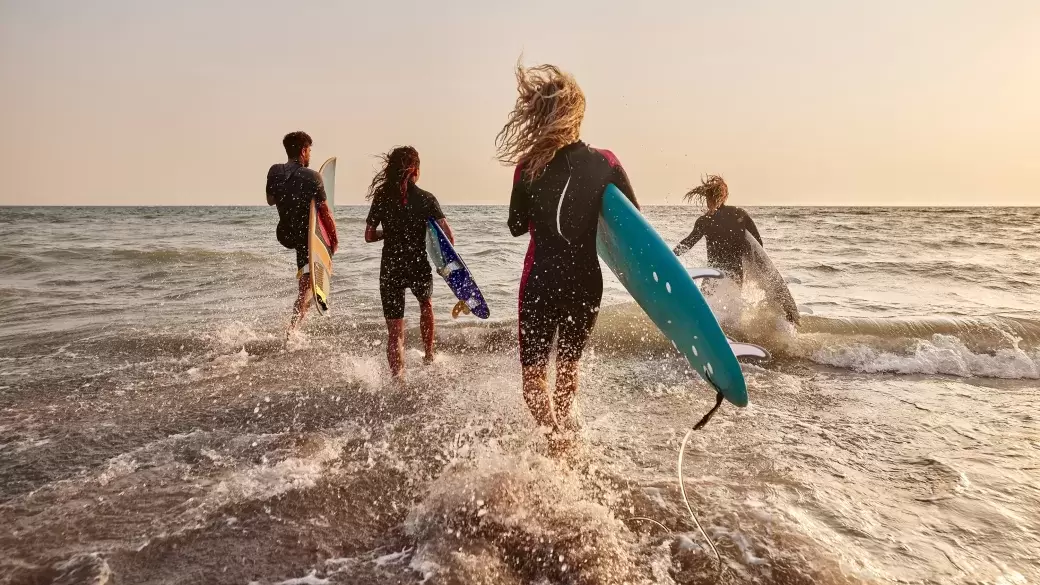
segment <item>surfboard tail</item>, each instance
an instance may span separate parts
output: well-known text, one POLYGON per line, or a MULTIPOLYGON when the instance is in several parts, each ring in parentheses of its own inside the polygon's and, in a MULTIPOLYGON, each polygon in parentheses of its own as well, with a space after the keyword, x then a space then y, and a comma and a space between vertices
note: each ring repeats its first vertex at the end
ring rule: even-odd
POLYGON ((461 300, 456 303, 451 312, 452 319, 457 319, 459 315, 468 315, 472 312, 466 301, 461 300))
POLYGON ((470 271, 443 231, 431 217, 427 219, 427 251, 436 271, 442 278, 459 301, 452 310, 452 317, 456 318, 461 314, 472 314, 482 319, 490 318, 490 310, 470 271))

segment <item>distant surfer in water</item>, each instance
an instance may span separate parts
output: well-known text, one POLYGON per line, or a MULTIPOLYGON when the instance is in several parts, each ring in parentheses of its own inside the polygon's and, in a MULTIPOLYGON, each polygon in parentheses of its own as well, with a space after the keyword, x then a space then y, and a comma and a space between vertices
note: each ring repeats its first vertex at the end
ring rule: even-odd
POLYGON ((306 132, 298 131, 285 135, 282 142, 288 158, 286 163, 272 165, 268 172, 266 190, 267 204, 276 206, 279 214, 276 236, 281 245, 296 251, 298 291, 287 335, 291 333, 303 319, 308 309, 311 297, 311 281, 309 273, 309 252, 308 248, 310 204, 312 200, 316 201, 330 237, 333 254, 338 246, 338 237, 326 204, 326 195, 322 179, 319 173, 309 168, 312 140, 306 132))
POLYGON ((496 138, 498 160, 515 168, 507 226, 514 237, 531 234, 519 292, 519 338, 524 398, 538 425, 549 430, 550 447, 554 456, 562 455, 570 445, 578 426, 571 412, 578 385, 579 360, 598 315, 603 289, 602 276, 596 249, 596 233, 604 190, 612 182, 638 207, 632 186, 618 159, 609 151, 592 148, 579 139, 586 104, 584 94, 573 77, 550 64, 527 68, 518 62, 516 74, 519 95, 509 119, 496 138), (549 394, 548 363, 555 338, 557 350, 556 392, 549 394))
POLYGON ((761 244, 762 240, 754 222, 747 212, 741 208, 726 205, 728 197, 728 187, 722 177, 717 175, 710 175, 699 185, 685 194, 685 201, 703 201, 707 208, 704 214, 697 220, 691 233, 676 246, 673 251, 678 256, 687 252, 702 238, 706 239, 708 263, 739 284, 743 283, 744 276, 743 259, 748 251, 748 242, 745 235, 745 230, 761 244))
MULTIPOLYGON (((762 239, 753 220, 744 209, 726 205, 728 198, 728 187, 723 178, 717 175, 709 175, 696 187, 685 194, 686 201, 703 201, 707 209, 696 222, 692 232, 672 250, 678 256, 688 251, 703 237, 706 241, 708 263, 742 287, 747 277, 754 277, 766 293, 771 302, 782 310, 785 318, 796 325, 800 320, 798 308, 782 277, 762 251, 762 239), (753 271, 751 275, 745 274, 745 265, 753 271)), ((706 283, 705 292, 713 291, 713 280, 706 283)))
POLYGON ((404 373, 404 316, 406 289, 410 289, 420 305, 420 329, 425 351, 425 361, 430 364, 434 357, 434 316, 431 298, 432 290, 432 272, 426 249, 426 218, 432 218, 438 223, 453 244, 455 239, 435 196, 416 185, 420 175, 420 159, 416 148, 403 145, 382 156, 383 167, 372 180, 367 197, 372 202, 366 223, 365 241, 371 243, 383 240, 379 281, 381 301, 388 332, 387 357, 392 374, 397 378, 404 373))

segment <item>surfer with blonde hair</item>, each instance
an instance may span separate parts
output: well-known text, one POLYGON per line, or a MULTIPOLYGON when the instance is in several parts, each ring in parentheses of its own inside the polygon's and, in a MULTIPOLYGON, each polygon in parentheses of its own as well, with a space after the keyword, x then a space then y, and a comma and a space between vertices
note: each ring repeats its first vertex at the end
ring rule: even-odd
POLYGON ((592 148, 579 138, 586 105, 585 96, 574 77, 549 64, 526 67, 519 61, 515 70, 518 95, 512 112, 496 139, 498 161, 515 167, 507 226, 514 237, 531 234, 519 290, 519 341, 523 380, 523 396, 536 422, 547 431, 552 455, 565 454, 578 427, 571 410, 578 387, 578 367, 586 342, 595 324, 603 292, 603 281, 596 249, 596 232, 604 191, 612 183, 638 207, 634 192, 625 170, 611 151, 592 148), (555 392, 549 393, 548 364, 554 341, 557 349, 555 392))
POLYGON ((703 215, 698 218, 691 233, 676 246, 673 251, 678 256, 687 252, 703 237, 706 241, 708 263, 739 284, 743 282, 744 276, 742 260, 748 251, 748 242, 745 235, 745 230, 761 244, 762 240, 755 223, 746 211, 741 208, 726 205, 729 194, 728 187, 724 179, 718 175, 709 175, 701 180, 701 184, 689 190, 683 198, 688 202, 702 202, 706 209, 703 215))

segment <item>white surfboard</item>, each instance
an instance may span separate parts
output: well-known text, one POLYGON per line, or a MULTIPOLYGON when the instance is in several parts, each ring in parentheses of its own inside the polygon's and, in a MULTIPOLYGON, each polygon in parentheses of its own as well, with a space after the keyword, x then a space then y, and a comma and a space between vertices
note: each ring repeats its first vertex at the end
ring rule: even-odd
POLYGON ((769 258, 765 251, 755 238, 749 233, 745 231, 745 236, 748 243, 748 251, 742 260, 744 269, 744 278, 755 282, 765 293, 768 300, 781 308, 789 321, 795 324, 799 322, 799 310, 783 277, 769 258))

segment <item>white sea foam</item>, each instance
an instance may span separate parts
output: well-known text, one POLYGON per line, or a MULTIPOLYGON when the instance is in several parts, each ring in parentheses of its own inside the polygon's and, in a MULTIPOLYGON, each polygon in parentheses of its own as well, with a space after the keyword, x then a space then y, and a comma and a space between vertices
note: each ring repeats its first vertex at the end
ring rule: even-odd
POLYGON ((857 343, 822 347, 814 352, 811 358, 818 363, 851 369, 868 373, 933 374, 943 374, 967 377, 990 377, 1012 379, 1040 379, 1040 352, 1032 354, 1016 347, 1000 349, 991 354, 985 353, 972 353, 960 339, 951 335, 937 334, 928 339, 914 342, 909 352, 904 354, 881 350, 864 343, 857 343))

